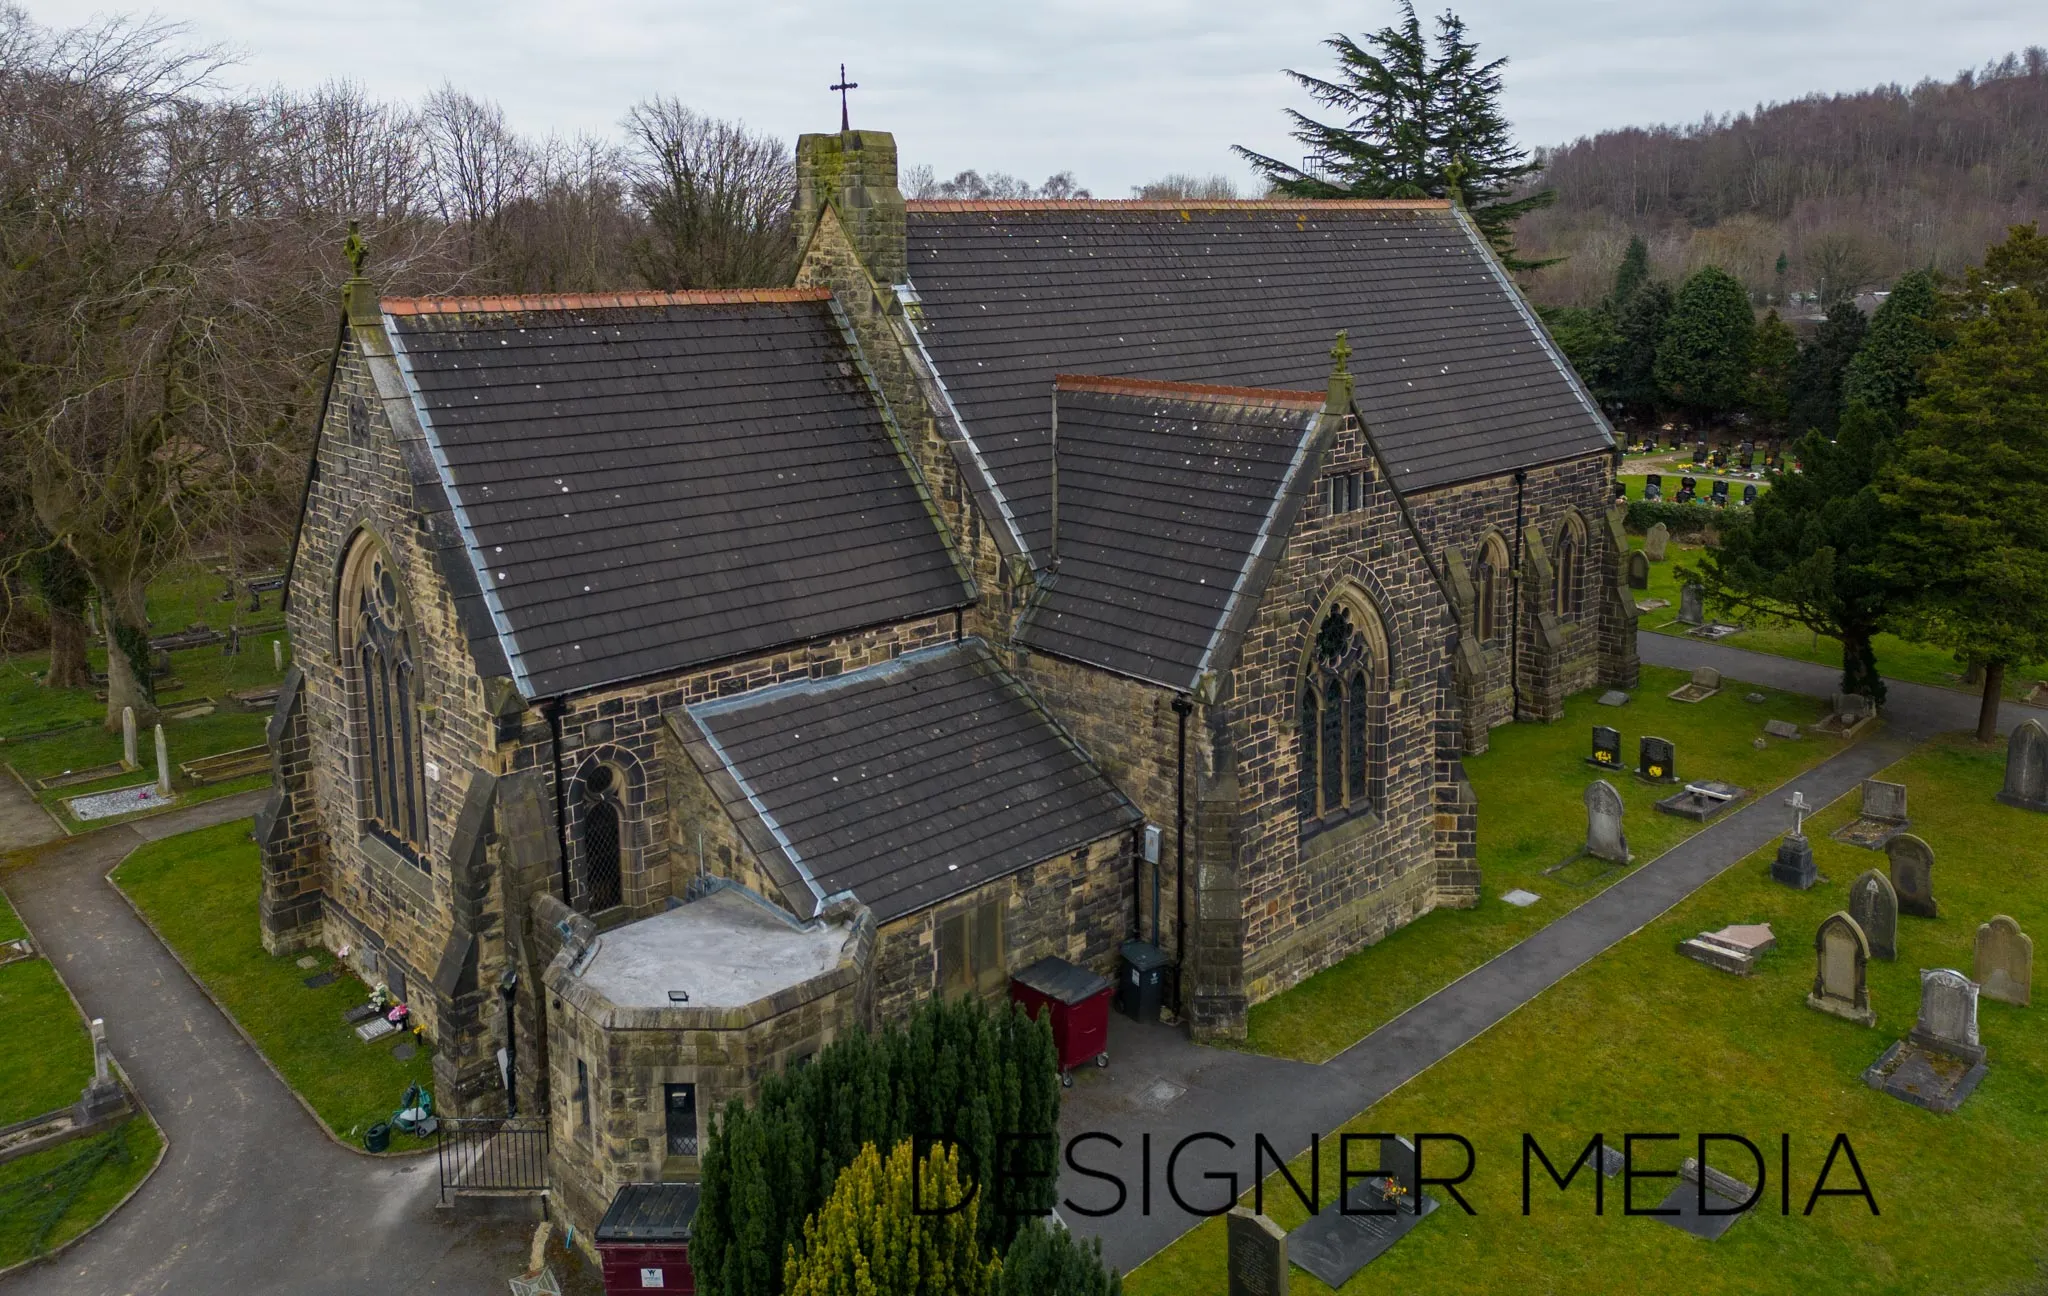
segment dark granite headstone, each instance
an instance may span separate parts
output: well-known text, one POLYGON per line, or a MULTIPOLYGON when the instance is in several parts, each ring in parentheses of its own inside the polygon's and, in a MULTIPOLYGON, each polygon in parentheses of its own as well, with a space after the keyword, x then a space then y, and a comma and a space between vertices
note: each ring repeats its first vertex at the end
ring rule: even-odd
POLYGON ((1741 499, 1742 506, 1752 506, 1756 503, 1759 493, 1758 486, 1754 483, 1745 483, 1741 499))
POLYGON ((1622 753, 1622 740, 1618 729, 1603 725, 1592 726, 1592 744, 1591 753, 1587 758, 1587 763, 1606 768, 1615 768, 1619 766, 1622 753))
POLYGON ((1227 1296, 1287 1296, 1290 1276, 1286 1233, 1266 1217, 1241 1207, 1234 1207, 1227 1216, 1227 1296))
POLYGON ((1646 489, 1655 488, 1661 491, 1662 481, 1662 474, 1658 473, 1651 473, 1646 476, 1645 482, 1646 484, 1646 489))
POLYGON ((1818 877, 1816 861, 1810 842, 1801 834, 1787 834, 1780 842, 1771 869, 1773 880, 1798 890, 1807 890, 1816 884, 1818 877))
POLYGON ((1706 1240, 1717 1240, 1744 1214, 1755 1205, 1748 1200, 1754 1195, 1750 1186, 1688 1158, 1683 1164, 1678 1184, 1660 1205, 1660 1209, 1675 1210, 1676 1214, 1659 1217, 1665 1222, 1706 1240))
POLYGON ((1729 483, 1723 479, 1718 479, 1713 483, 1711 499, 1713 506, 1719 508, 1725 508, 1729 502, 1729 483))
POLYGON ((351 1025, 355 1025, 369 1020, 378 1015, 379 1009, 373 1005, 365 1003, 344 1011, 342 1015, 345 1023, 351 1025))
POLYGON ((1337 1200, 1287 1235, 1290 1259, 1333 1289, 1340 1288, 1368 1263, 1386 1251, 1437 1208, 1438 1202, 1415 1188, 1415 1152, 1403 1139, 1383 1139, 1379 1168, 1393 1173, 1354 1180, 1341 1205, 1337 1200))
POLYGON ((338 970, 331 969, 302 979, 304 985, 311 989, 319 989, 333 984, 341 978, 338 970))
POLYGON ((1642 736, 1639 741, 1638 775, 1651 781, 1674 783, 1680 780, 1675 767, 1675 745, 1668 740, 1653 736, 1642 736))

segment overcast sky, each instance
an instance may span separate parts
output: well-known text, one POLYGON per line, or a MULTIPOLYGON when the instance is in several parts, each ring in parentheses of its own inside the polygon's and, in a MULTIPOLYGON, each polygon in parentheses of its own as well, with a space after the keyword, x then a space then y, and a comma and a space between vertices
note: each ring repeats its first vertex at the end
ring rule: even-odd
MULTIPOLYGON (((601 5, 570 0, 347 0, 169 0, 145 11, 188 24, 197 40, 225 42, 243 56, 236 75, 247 84, 307 88, 334 77, 358 80, 379 97, 414 98, 445 81, 500 102, 524 132, 612 132, 628 104, 659 93, 783 137, 837 127, 838 99, 826 90, 843 60, 860 88, 852 93, 854 125, 894 131, 905 164, 928 163, 943 176, 967 167, 1037 179, 1067 169, 1098 196, 1126 196, 1131 186, 1171 171, 1248 175, 1228 149, 1238 142, 1294 161, 1282 108, 1309 106, 1279 69, 1327 70, 1331 60, 1318 43, 1335 30, 1358 35, 1392 20, 1392 0, 911 0, 619 0, 601 5)), ((2036 0, 1466 0, 1457 5, 1486 56, 1508 56, 1506 107, 1525 145, 1558 143, 1611 126, 1686 121, 1767 101, 1953 73, 2048 38, 2048 11, 2036 0)), ((25 0, 30 14, 48 25, 71 25, 111 9, 105 4, 25 0)))

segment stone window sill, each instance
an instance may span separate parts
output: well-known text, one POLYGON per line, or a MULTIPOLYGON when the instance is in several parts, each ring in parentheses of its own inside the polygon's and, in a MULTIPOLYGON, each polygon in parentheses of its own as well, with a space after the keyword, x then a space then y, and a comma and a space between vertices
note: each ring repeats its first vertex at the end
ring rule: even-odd
POLYGON ((374 833, 364 832, 358 836, 358 846, 360 854, 398 882, 422 897, 431 900, 433 896, 433 883, 429 874, 374 833))
POLYGON ((663 1160, 660 1171, 661 1182, 697 1182, 701 1176, 699 1156, 668 1155, 663 1160))
POLYGON ((1304 832, 1300 844, 1300 858, 1306 861, 1340 848, 1348 843, 1378 831, 1384 825, 1381 816, 1370 810, 1354 813, 1335 823, 1304 824, 1304 832))

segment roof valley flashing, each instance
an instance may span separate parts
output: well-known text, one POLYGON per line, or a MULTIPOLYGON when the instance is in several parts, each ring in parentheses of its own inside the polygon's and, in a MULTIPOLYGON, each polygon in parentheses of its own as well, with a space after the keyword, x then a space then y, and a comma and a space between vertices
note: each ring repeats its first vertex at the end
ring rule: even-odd
POLYGON ((528 700, 581 693, 972 605, 977 594, 895 435, 859 353, 851 347, 828 289, 384 300, 381 315, 406 381, 407 403, 422 428, 517 687, 528 700))

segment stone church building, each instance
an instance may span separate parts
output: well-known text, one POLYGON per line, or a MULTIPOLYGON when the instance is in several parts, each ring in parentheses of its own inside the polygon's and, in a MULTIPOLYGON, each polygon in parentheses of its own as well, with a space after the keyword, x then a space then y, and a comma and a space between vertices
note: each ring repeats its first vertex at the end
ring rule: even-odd
POLYGON ((1623 590, 1612 434, 1461 210, 1440 202, 905 202, 890 135, 851 131, 800 140, 797 282, 780 290, 390 299, 351 279, 288 583, 295 664, 271 722, 275 791, 258 821, 267 947, 327 946, 406 1000, 431 1036, 443 1109, 547 1117, 557 1189, 573 1219, 593 1221, 620 1183, 693 1174, 703 1117, 852 1026, 897 1019, 931 994, 1003 995, 1009 974, 1051 954, 1110 974, 1125 939, 1156 941, 1178 965, 1176 1009, 1199 1039, 1242 1035, 1247 1009, 1432 909, 1477 900, 1476 805, 1459 763, 1501 722, 1554 719, 1573 690, 1635 682, 1634 608, 1623 590))

